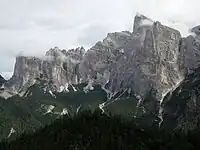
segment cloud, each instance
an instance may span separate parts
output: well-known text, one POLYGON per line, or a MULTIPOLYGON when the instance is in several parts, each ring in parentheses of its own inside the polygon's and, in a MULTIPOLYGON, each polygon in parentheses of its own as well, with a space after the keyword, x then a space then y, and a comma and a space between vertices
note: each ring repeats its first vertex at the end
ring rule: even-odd
POLYGON ((92 24, 88 26, 83 30, 82 34, 78 37, 77 42, 78 43, 81 45, 83 45, 87 47, 89 47, 93 46, 96 42, 101 41, 106 37, 107 33, 112 32, 109 29, 109 27, 112 25, 108 24, 104 24, 100 25, 97 23, 93 23, 95 24, 92 24))
POLYGON ((134 16, 137 12, 146 15, 153 20, 158 20, 165 24, 180 30, 183 36, 188 35, 188 29, 200 23, 199 15, 200 11, 198 7, 200 3, 198 0, 148 0, 89 0, 58 0, 60 1, 50 0, 0 0, 0 55, 1 57, 0 62, 7 65, 0 65, 0 71, 5 72, 12 72, 15 59, 15 56, 22 51, 24 55, 43 55, 46 51, 52 47, 58 46, 62 49, 67 49, 80 46, 89 47, 93 45, 98 41, 104 38, 108 32, 112 32, 124 30, 128 30, 132 31, 134 16))
POLYGON ((11 78, 12 74, 12 72, 1 72, 1 74, 3 77, 3 78, 7 80, 11 78))

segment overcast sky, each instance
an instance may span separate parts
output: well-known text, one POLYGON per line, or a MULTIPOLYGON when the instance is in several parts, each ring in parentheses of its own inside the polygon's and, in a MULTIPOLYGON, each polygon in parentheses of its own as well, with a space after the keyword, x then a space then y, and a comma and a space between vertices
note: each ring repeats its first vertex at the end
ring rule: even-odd
POLYGON ((58 46, 59 48, 64 49, 74 48, 78 46, 83 46, 87 48, 93 45, 98 41, 103 39, 109 31, 110 32, 128 30, 132 31, 132 27, 134 16, 138 12, 172 27, 179 29, 184 36, 188 34, 188 29, 193 26, 200 24, 200 9, 198 8, 200 3, 198 0, 0 0, 0 73, 7 78, 9 77, 13 70, 15 58, 19 53, 23 53, 25 55, 43 55, 46 51, 52 47, 58 46))

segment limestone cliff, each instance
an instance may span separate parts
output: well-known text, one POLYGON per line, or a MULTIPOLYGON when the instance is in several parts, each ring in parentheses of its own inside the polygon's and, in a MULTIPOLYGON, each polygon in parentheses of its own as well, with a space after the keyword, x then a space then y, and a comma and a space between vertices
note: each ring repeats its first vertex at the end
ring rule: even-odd
POLYGON ((53 48, 46 52, 45 56, 41 58, 20 56, 16 58, 16 62, 13 77, 5 84, 6 90, 0 94, 1 96, 5 96, 5 91, 10 93, 8 97, 19 93, 26 90, 27 88, 36 83, 38 78, 47 81, 47 85, 50 90, 62 92, 67 88, 69 84, 77 84, 87 82, 91 85, 97 83, 102 85, 108 92, 113 93, 125 90, 128 90, 144 98, 146 94, 152 89, 156 91, 155 95, 158 100, 162 101, 163 97, 181 81, 188 72, 189 68, 191 69, 198 65, 199 55, 199 28, 195 28, 192 30, 196 35, 195 37, 191 36, 182 39, 180 32, 176 30, 163 25, 159 22, 155 22, 145 16, 137 14, 135 18, 132 32, 126 31, 111 33, 107 34, 107 37, 102 41, 97 42, 93 47, 86 51, 81 47, 76 49, 66 50, 61 50, 57 47, 53 48))

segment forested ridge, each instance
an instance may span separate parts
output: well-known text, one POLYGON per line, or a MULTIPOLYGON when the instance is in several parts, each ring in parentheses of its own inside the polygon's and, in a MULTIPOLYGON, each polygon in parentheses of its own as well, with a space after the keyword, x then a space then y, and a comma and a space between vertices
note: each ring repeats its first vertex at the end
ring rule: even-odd
POLYGON ((102 114, 97 109, 95 112, 85 111, 76 116, 71 117, 69 116, 65 116, 42 128, 33 133, 25 133, 15 140, 10 142, 4 141, 1 142, 0 147, 1 150, 130 150, 134 149, 139 150, 157 150, 155 149, 164 150, 179 150, 200 149, 200 130, 198 129, 189 133, 185 134, 181 132, 173 131, 169 132, 159 129, 153 127, 149 127, 141 129, 138 125, 136 120, 126 120, 119 116, 113 115, 108 115, 102 114))

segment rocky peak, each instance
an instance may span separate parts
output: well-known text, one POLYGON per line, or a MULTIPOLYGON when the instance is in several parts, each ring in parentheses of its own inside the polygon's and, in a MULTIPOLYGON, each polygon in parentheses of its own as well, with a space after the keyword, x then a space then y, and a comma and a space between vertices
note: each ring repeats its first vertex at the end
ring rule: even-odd
POLYGON ((142 25, 143 27, 146 26, 144 27, 151 26, 152 26, 154 22, 154 21, 147 17, 141 14, 137 13, 137 14, 134 19, 134 21, 133 32, 137 30, 138 30, 138 27, 139 29, 142 25))
POLYGON ((200 35, 200 25, 198 26, 196 26, 191 29, 191 32, 195 33, 196 35, 200 35))
POLYGON ((71 49, 67 51, 65 50, 62 51, 65 55, 70 57, 76 60, 82 61, 80 60, 82 60, 84 55, 85 55, 86 50, 82 47, 79 47, 75 49, 71 49))
POLYGON ((54 56, 55 57, 61 55, 59 54, 63 52, 56 46, 57 47, 52 48, 46 52, 45 56, 54 56))
POLYGON ((124 31, 120 32, 108 33, 106 38, 103 40, 103 44, 105 44, 107 46, 117 48, 122 47, 120 46, 124 45, 124 43, 128 37, 132 36, 132 33, 128 31, 124 31))
POLYGON ((83 55, 84 54, 86 50, 82 47, 79 47, 75 49, 70 49, 66 52, 69 53, 77 53, 83 55))

